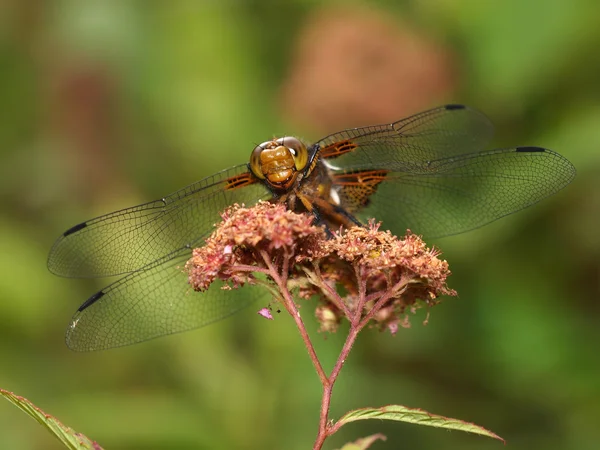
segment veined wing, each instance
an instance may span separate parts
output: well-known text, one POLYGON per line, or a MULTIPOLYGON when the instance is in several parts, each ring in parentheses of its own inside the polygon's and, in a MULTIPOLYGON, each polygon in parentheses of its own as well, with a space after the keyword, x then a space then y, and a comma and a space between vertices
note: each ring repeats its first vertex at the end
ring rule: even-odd
MULTIPOLYGON (((531 205, 559 191, 574 178, 576 171, 572 164, 564 157, 550 150, 538 147, 518 147, 478 152, 432 160, 412 160, 413 170, 407 171, 404 164, 379 165, 376 159, 370 164, 371 170, 334 171, 333 179, 343 206, 363 219, 373 217, 382 221, 384 226, 401 235, 408 228, 417 233, 430 237, 438 237, 461 233, 476 228, 531 205)), ((398 154, 403 154, 403 148, 398 148, 398 154)))
POLYGON ((67 331, 66 342, 69 348, 78 351, 93 351, 128 345, 165 335, 181 332, 200 327, 224 318, 247 306, 267 291, 260 286, 247 285, 239 290, 222 290, 217 281, 205 292, 195 292, 189 287, 187 275, 183 271, 183 267, 191 255, 191 249, 183 248, 137 271, 129 274, 90 297, 76 312, 67 331))
POLYGON ((268 190, 247 172, 247 165, 239 165, 199 181, 161 199, 121 210, 81 223, 67 230, 56 242, 50 252, 48 263, 50 271, 60 276, 75 277, 94 277, 118 275, 135 271, 181 248, 195 245, 211 231, 213 225, 220 220, 220 213, 227 207, 235 203, 251 205, 262 199, 270 198, 268 190))
POLYGON ((332 134, 318 142, 320 158, 336 169, 357 170, 389 168, 395 171, 412 172, 420 169, 425 162, 477 151, 484 149, 493 136, 493 126, 486 116, 475 110, 462 105, 447 105, 423 112, 390 124, 351 129, 332 134))

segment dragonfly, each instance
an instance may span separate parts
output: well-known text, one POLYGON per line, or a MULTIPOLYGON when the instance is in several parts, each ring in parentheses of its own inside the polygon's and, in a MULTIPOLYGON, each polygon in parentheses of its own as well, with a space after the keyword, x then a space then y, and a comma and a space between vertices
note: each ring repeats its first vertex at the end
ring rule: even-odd
POLYGON ((262 200, 283 203, 291 210, 312 213, 316 222, 329 228, 365 224, 369 218, 375 218, 396 234, 402 234, 408 229, 427 238, 448 236, 472 230, 527 207, 557 192, 571 182, 577 171, 566 158, 551 150, 532 146, 484 150, 493 136, 493 125, 483 113, 463 105, 449 104, 388 124, 349 129, 332 134, 310 145, 294 137, 286 136, 261 143, 252 150, 249 162, 226 169, 157 200, 113 212, 72 226, 59 237, 50 251, 48 265, 50 271, 62 277, 119 277, 116 281, 89 297, 76 311, 67 330, 66 341, 69 348, 78 351, 100 350, 127 345, 174 333, 195 329, 224 318, 246 307, 258 297, 257 286, 244 286, 242 296, 213 285, 205 292, 193 292, 182 269, 194 249, 202 245, 226 208, 236 203, 248 206, 262 200))

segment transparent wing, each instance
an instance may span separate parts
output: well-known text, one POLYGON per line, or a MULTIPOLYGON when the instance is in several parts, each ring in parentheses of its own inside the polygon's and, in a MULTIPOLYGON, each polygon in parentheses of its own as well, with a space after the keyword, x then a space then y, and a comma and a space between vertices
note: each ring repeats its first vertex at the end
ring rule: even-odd
POLYGON ((475 110, 462 105, 448 105, 423 112, 390 124, 352 129, 330 135, 317 143, 320 149, 320 157, 326 160, 328 164, 337 169, 356 170, 379 168, 389 168, 396 171, 410 172, 418 168, 426 161, 439 159, 481 150, 488 144, 493 135, 493 126, 486 116, 475 110))
POLYGON ((184 248, 174 254, 164 258, 137 272, 131 273, 90 297, 74 315, 66 335, 66 342, 69 348, 76 351, 93 351, 128 345, 165 335, 182 332, 203 326, 226 317, 240 310, 267 293, 266 289, 256 286, 247 285, 237 290, 222 290, 216 282, 207 292, 194 292, 187 282, 187 276, 183 271, 183 267, 191 255, 191 250, 184 248))
MULTIPOLYGON (((373 172, 368 201, 356 201, 351 184, 352 172, 336 171, 333 176, 334 181, 343 180, 347 185, 340 187, 342 205, 354 210, 361 219, 373 217, 383 222, 384 227, 392 229, 396 234, 403 234, 407 228, 426 237, 439 237, 460 233, 476 228, 531 205, 559 191, 574 178, 576 171, 572 164, 565 158, 553 151, 537 147, 519 147, 486 151, 432 160, 412 158, 410 171, 401 163, 381 167, 375 159, 369 166, 383 170, 373 172)), ((365 192, 364 186, 355 183, 357 192, 365 192)), ((399 159, 405 148, 401 147, 396 149, 399 159)))
POLYGON ((51 250, 48 260, 49 271, 61 276, 74 277, 97 277, 117 275, 135 271, 185 246, 193 246, 209 233, 215 223, 219 222, 221 211, 234 203, 254 204, 260 199, 269 198, 269 191, 249 175, 246 165, 239 165, 206 178, 161 199, 111 213, 79 224, 66 231, 56 242, 51 250))

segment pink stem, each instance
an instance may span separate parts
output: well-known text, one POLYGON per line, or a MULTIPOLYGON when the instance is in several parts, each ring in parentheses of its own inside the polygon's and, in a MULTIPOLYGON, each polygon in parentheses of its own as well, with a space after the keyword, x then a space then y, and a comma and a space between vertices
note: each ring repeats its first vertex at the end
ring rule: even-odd
POLYGON ((347 338, 329 377, 323 385, 323 391, 320 414, 319 429, 315 442, 313 446, 313 450, 320 450, 326 438, 335 432, 335 425, 330 427, 328 424, 328 417, 333 389, 333 387, 342 368, 356 340, 357 336, 361 329, 359 326, 351 325, 347 338))
POLYGON ((267 253, 261 250, 261 255, 265 263, 269 270, 269 273, 278 287, 283 299, 285 308, 293 318, 304 342, 312 362, 323 385, 327 382, 327 376, 322 366, 314 348, 296 305, 287 287, 287 273, 280 275, 273 265, 267 253))
POLYGON ((400 291, 404 291, 407 289, 409 281, 402 276, 401 279, 394 285, 392 289, 389 289, 378 299, 373 307, 365 316, 361 321, 360 328, 362 329, 387 302, 393 295, 397 295, 400 291))
POLYGON ((237 265, 231 266, 231 272, 241 271, 248 272, 258 272, 270 275, 271 272, 267 269, 258 266, 239 264, 237 265))
POLYGON ((320 279, 319 287, 326 290, 329 295, 329 298, 335 305, 337 307, 343 311, 345 316, 350 320, 351 314, 350 310, 343 300, 335 290, 323 279, 321 275, 320 269, 317 264, 314 267, 316 276, 320 279))

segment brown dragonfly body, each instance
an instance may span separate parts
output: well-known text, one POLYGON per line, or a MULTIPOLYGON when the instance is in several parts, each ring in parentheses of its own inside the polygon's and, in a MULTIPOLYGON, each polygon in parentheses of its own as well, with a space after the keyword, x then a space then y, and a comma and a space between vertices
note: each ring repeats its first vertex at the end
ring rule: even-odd
POLYGON ((349 201, 342 205, 341 196, 350 197, 355 189, 360 189, 363 198, 356 198, 356 206, 365 206, 376 187, 384 179, 385 171, 359 171, 341 176, 334 174, 323 155, 331 155, 341 147, 337 144, 329 148, 310 151, 313 157, 309 159, 309 148, 301 141, 294 137, 284 137, 259 144, 253 151, 247 172, 228 180, 227 189, 238 189, 249 184, 262 182, 272 191, 271 201, 285 203, 289 209, 298 212, 307 212, 314 215, 317 223, 321 223, 333 228, 346 227, 362 224, 352 214, 356 209, 349 201))
POLYGON ((389 124, 344 130, 326 137, 309 146, 294 137, 284 137, 264 142, 253 149, 249 162, 217 173, 160 199, 98 217, 71 227, 61 235, 52 248, 48 261, 49 269, 58 275, 70 277, 96 277, 120 275, 120 279, 93 295, 77 309, 67 332, 67 345, 74 350, 96 350, 126 345, 164 335, 200 327, 238 311, 256 298, 250 289, 240 298, 216 287, 201 293, 191 293, 181 269, 195 247, 201 246, 223 210, 234 203, 251 205, 261 200, 285 203, 292 210, 309 212, 330 230, 360 224, 373 217, 397 234, 403 234, 407 228, 426 237, 439 237, 465 232, 525 208, 560 190, 573 179, 576 171, 568 160, 551 150, 533 146, 485 150, 494 129, 484 114, 461 105, 446 105, 389 124))

